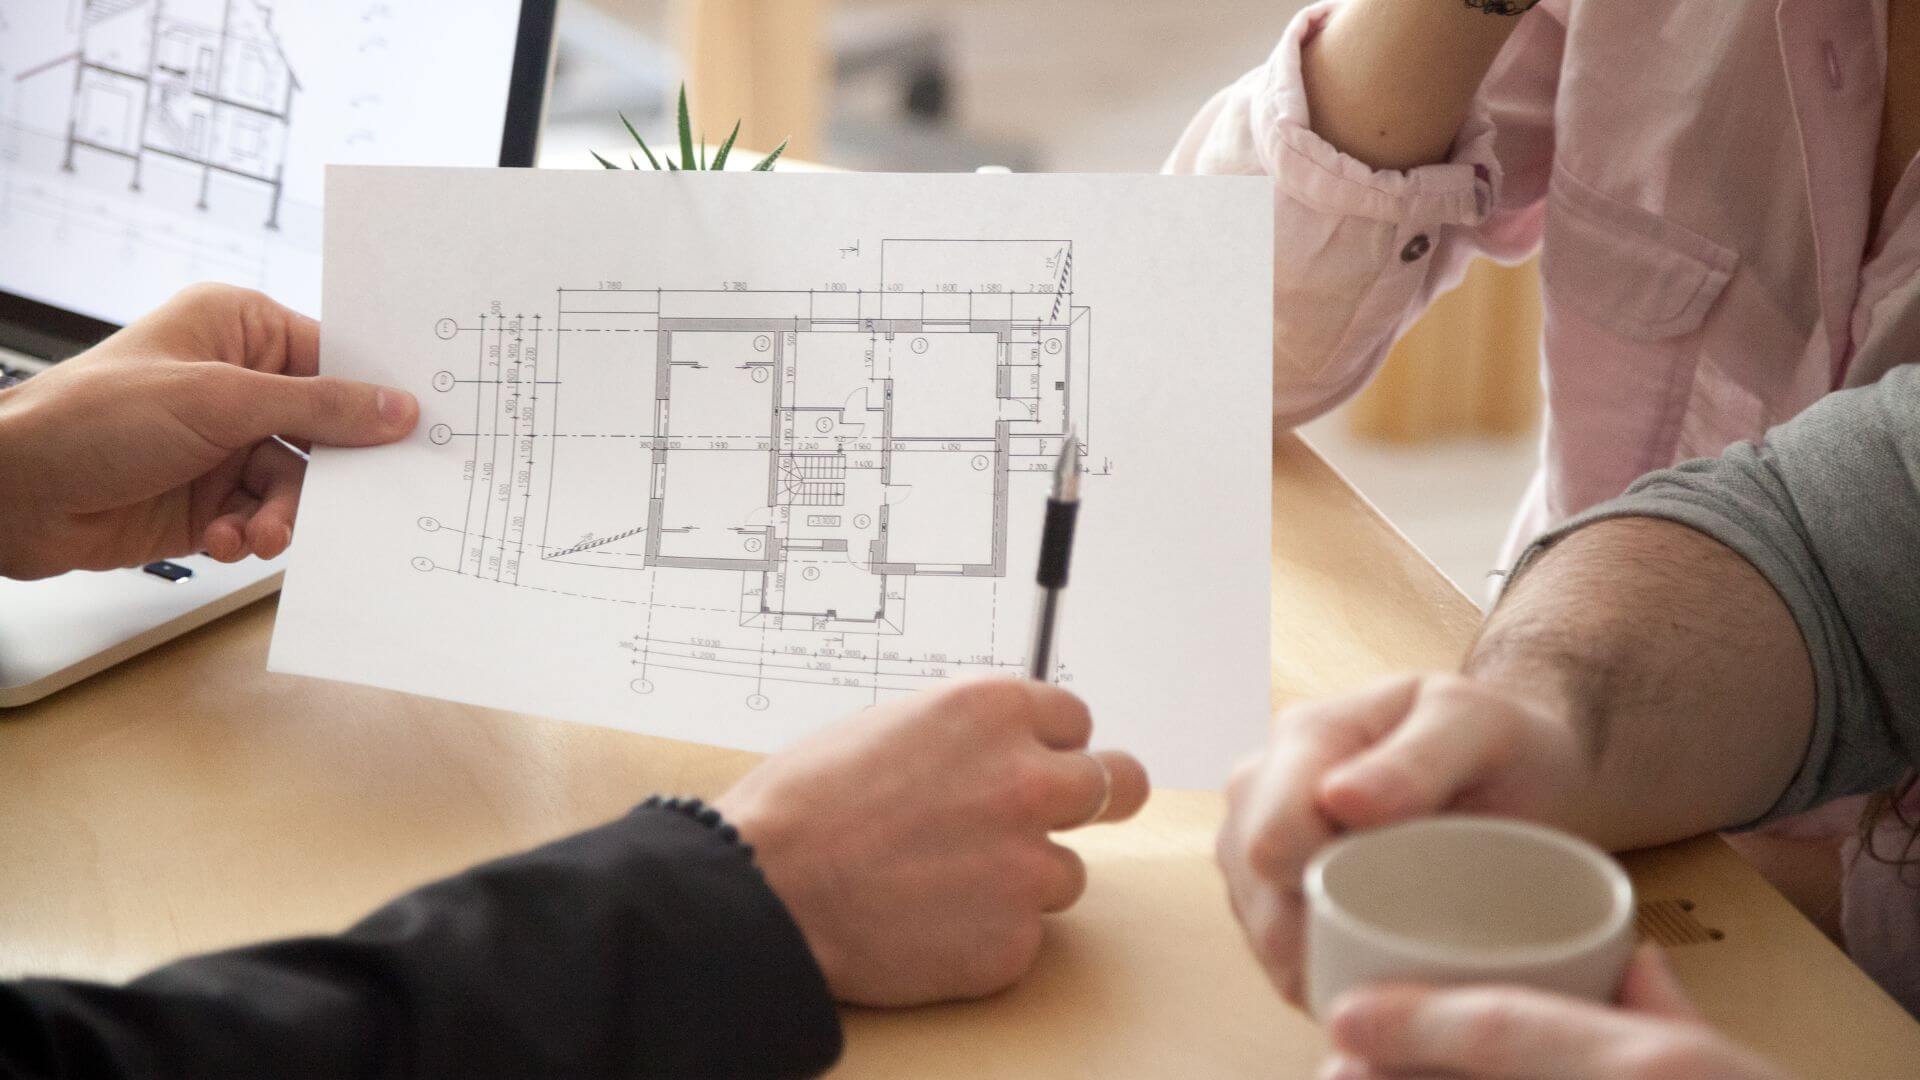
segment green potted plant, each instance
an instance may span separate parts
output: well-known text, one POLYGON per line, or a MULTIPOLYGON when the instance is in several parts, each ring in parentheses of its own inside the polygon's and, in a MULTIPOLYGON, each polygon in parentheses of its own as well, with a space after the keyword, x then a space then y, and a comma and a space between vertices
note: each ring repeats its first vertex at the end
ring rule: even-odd
MULTIPOLYGON (((718 148, 709 164, 704 133, 700 136, 697 158, 688 107, 685 83, 680 86, 678 101, 678 135, 680 146, 680 159, 677 163, 671 156, 666 156, 664 167, 623 112, 619 114, 622 123, 655 171, 723 171, 740 131, 741 121, 736 121, 732 131, 718 148)), ((752 171, 770 171, 791 140, 783 140, 779 146, 752 167, 752 171)), ((594 151, 589 151, 605 169, 616 170, 623 168, 594 151)), ((641 169, 637 159, 630 151, 629 157, 633 170, 641 169)))

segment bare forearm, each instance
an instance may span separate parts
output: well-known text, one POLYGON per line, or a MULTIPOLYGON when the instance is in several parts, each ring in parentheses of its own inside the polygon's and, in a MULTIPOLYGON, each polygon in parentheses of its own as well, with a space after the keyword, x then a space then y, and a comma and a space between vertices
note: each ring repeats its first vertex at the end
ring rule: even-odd
POLYGON ((1489 14, 1459 0, 1351 0, 1332 15, 1320 34, 1307 45, 1303 60, 1312 129, 1337 148, 1377 169, 1407 169, 1444 160, 1465 118, 1474 95, 1520 17, 1489 14))
POLYGON ((1814 715, 1814 679, 1803 639, 1787 607, 1757 569, 1719 542, 1679 524, 1646 517, 1602 522, 1577 531, 1544 554, 1516 583, 1490 619, 1466 664, 1468 674, 1527 696, 1572 725, 1588 752, 1590 776, 1557 797, 1553 813, 1562 823, 1616 849, 1649 845, 1747 822, 1764 813, 1785 788, 1805 753, 1814 715))

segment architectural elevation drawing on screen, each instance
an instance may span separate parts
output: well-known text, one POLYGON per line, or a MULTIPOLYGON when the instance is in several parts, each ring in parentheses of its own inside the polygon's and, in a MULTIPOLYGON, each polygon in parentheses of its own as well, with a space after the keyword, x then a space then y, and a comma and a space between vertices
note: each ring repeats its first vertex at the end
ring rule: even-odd
POLYGON ((57 79, 65 95, 63 116, 41 116, 41 125, 64 132, 62 169, 114 167, 132 191, 140 192, 144 175, 154 168, 188 169, 197 185, 197 208, 209 209, 215 175, 252 185, 262 195, 261 219, 267 228, 278 228, 294 99, 301 88, 274 26, 272 6, 262 0, 83 0, 69 35, 44 42, 45 57, 12 77, 16 82, 57 79))
POLYGON ((522 0, 344 0, 0 0, 0 252, 61 252, 61 259, 0 260, 0 290, 111 322, 129 322, 188 283, 212 279, 260 289, 297 310, 319 315, 324 170, 327 163, 383 161, 483 165, 501 160, 504 109, 522 13, 522 0))
MULTIPOLYGON (((959 675, 1023 671, 1032 582, 1008 580, 1009 502, 1042 503, 1053 461, 1070 426, 1088 443, 1083 469, 1107 473, 1092 415, 1092 311, 1074 302, 1072 241, 882 239, 878 281, 817 281, 778 291, 731 280, 718 289, 673 289, 620 280, 491 302, 484 314, 443 316, 432 329, 443 365, 427 394, 430 426, 429 441, 445 453, 445 497, 421 516, 416 570, 470 577, 476 588, 517 587, 636 607, 632 634, 599 647, 628 650, 631 691, 650 695, 663 680, 701 680, 761 711, 794 685, 836 689, 851 707, 959 675)), ((861 240, 831 256, 857 258, 861 240)))

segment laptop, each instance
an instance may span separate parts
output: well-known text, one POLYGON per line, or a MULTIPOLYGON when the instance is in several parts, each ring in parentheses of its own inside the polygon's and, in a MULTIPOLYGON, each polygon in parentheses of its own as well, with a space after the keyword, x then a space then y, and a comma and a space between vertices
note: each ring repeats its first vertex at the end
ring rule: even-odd
MULTIPOLYGON (((432 0, 344 5, 322 0, 49 0, 0 4, 0 253, 0 391, 88 347, 195 281, 216 280, 259 289, 295 309, 319 317, 324 167, 331 163, 532 166, 550 73, 556 0, 432 0)), ((0 708, 24 705, 278 590, 283 561, 250 559, 231 565, 193 556, 143 567, 25 582, 0 579, 0 708)))

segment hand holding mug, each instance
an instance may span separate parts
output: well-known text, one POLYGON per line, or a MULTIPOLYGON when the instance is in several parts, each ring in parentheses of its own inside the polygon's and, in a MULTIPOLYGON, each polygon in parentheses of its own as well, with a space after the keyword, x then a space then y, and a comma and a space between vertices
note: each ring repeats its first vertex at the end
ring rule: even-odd
POLYGON ((1455 675, 1397 678, 1347 698, 1295 706, 1277 715, 1269 747, 1239 766, 1227 788, 1229 811, 1218 838, 1217 852, 1235 911, 1276 988, 1296 1005, 1304 1004, 1303 958, 1305 905, 1301 879, 1311 857, 1346 831, 1382 826, 1443 812, 1473 812, 1556 821, 1555 792, 1570 790, 1587 767, 1573 730, 1544 704, 1455 675))
POLYGON ((1626 972, 1616 1007, 1511 986, 1435 987, 1387 984, 1349 994, 1333 1005, 1326 1027, 1334 1049, 1321 1074, 1322 1080, 1390 1080, 1442 1076, 1458 1080, 1788 1080, 1784 1073, 1711 1030, 1687 998, 1656 947, 1643 946, 1626 972))

